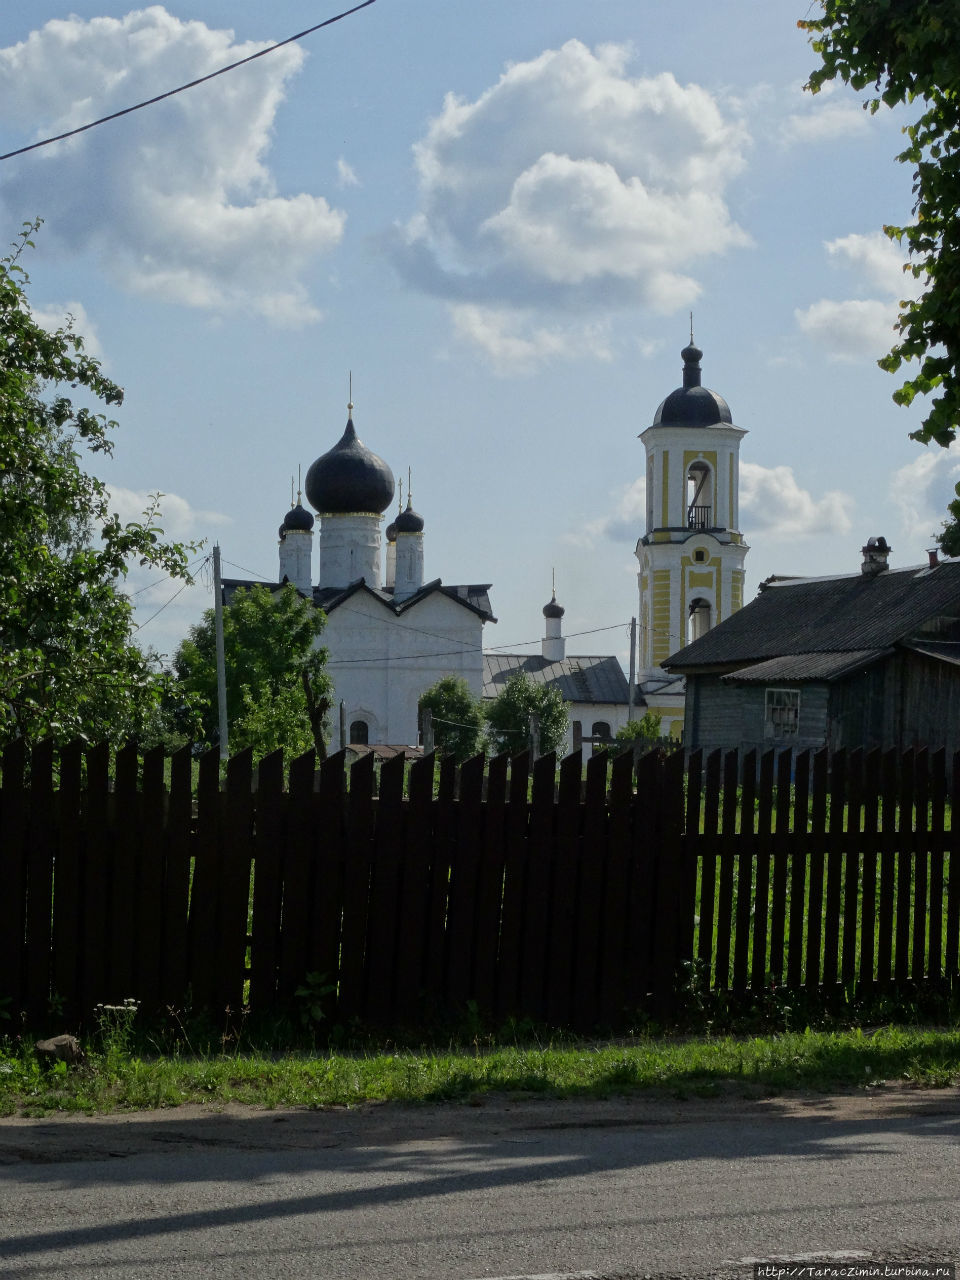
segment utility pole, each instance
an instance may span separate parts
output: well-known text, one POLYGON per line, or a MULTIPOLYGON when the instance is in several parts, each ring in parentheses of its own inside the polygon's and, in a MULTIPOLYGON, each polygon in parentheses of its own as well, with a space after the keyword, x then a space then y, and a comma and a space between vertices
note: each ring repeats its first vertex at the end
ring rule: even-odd
POLYGON ((219 743, 221 760, 229 759, 229 751, 225 671, 221 569, 219 544, 215 544, 213 550, 214 588, 215 598, 214 602, 219 726, 219 743))
POLYGON ((627 719, 630 723, 634 718, 634 708, 636 684, 636 654, 637 620, 633 616, 630 626, 630 648, 629 671, 629 698, 627 719))

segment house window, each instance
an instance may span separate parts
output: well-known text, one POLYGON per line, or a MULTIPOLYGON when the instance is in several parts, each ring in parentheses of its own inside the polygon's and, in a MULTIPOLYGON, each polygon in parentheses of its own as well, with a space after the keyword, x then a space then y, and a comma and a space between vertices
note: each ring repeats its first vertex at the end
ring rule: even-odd
POLYGON ((704 563, 706 559, 706 554, 704 550, 700 549, 695 551, 694 556, 694 561, 697 563, 704 563))
POLYGON ((768 688, 765 695, 765 736, 769 738, 783 739, 797 737, 798 727, 800 693, 798 690, 768 688))
POLYGON ((350 723, 349 740, 350 744, 355 745, 368 745, 369 741, 369 728, 366 722, 362 720, 356 720, 350 723))

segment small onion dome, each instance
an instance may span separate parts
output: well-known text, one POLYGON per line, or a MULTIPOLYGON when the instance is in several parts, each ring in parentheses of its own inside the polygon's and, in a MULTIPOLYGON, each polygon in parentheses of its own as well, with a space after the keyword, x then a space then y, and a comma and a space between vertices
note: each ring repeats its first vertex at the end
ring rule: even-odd
POLYGON ((544 617, 548 619, 558 619, 563 617, 565 612, 564 608, 556 602, 555 593, 551 599, 543 608, 542 612, 544 617))
POLYGON ((424 519, 412 509, 411 500, 409 496, 406 508, 396 519, 395 528, 397 534, 406 533, 422 533, 424 528, 424 519))
POLYGON ((306 475, 305 490, 311 505, 322 514, 346 514, 353 513, 380 514, 389 506, 394 494, 394 480, 392 472, 384 460, 359 441, 351 417, 339 442, 330 450, 312 463, 306 475))
POLYGON ((397 527, 396 521, 392 521, 387 527, 385 533, 385 538, 388 543, 396 543, 397 527))
POLYGON ((703 352, 691 343, 682 350, 681 354, 684 362, 683 385, 665 398, 656 411, 653 426, 703 427, 733 423, 728 403, 717 393, 701 385, 701 373, 700 362, 703 352))
POLYGON ((281 534, 293 531, 300 531, 309 532, 314 528, 315 517, 303 507, 299 500, 285 515, 281 528, 281 534))

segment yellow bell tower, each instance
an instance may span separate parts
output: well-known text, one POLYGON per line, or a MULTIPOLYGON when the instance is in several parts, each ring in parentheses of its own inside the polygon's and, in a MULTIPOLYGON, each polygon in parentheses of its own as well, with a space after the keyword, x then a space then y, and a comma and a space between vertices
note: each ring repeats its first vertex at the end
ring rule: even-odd
POLYGON ((739 447, 746 430, 734 425, 729 407, 721 395, 701 385, 701 350, 694 345, 691 331, 691 343, 682 350, 683 383, 658 406, 652 425, 640 434, 646 453, 646 529, 637 544, 639 596, 639 686, 650 711, 662 716, 662 732, 678 734, 683 727, 683 682, 662 669, 663 660, 743 606, 744 561, 748 549, 739 530, 739 447))

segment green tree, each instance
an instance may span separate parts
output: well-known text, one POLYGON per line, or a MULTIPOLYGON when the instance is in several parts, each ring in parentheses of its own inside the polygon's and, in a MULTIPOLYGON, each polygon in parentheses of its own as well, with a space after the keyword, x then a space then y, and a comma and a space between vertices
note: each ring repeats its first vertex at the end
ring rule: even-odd
POLYGON ((440 755, 453 755, 457 761, 461 762, 477 754, 483 747, 484 714, 480 701, 472 694, 464 678, 449 676, 440 679, 423 694, 419 704, 421 711, 430 710, 432 717, 435 748, 440 755))
POLYGON ((632 743, 636 741, 659 741, 661 734, 662 715, 647 711, 642 718, 630 721, 618 729, 614 740, 623 743, 632 743))
POLYGON ((122 403, 122 389, 102 374, 98 362, 85 353, 83 339, 68 326, 50 334, 33 319, 26 291, 29 280, 19 260, 40 223, 26 224, 11 254, 0 260, 0 637, 0 743, 19 738, 31 743, 46 735, 62 741, 75 737, 116 742, 141 731, 156 711, 164 685, 153 660, 134 644, 132 605, 120 590, 131 561, 187 579, 187 557, 193 546, 162 541, 155 501, 140 522, 123 523, 110 509, 106 486, 81 468, 81 453, 110 455, 115 422, 86 407, 76 407, 61 389, 68 385, 108 407, 122 403))
POLYGON ((559 692, 542 683, 536 683, 524 672, 518 671, 509 677, 500 693, 485 709, 489 737, 494 752, 516 754, 526 749, 529 743, 531 716, 538 715, 540 724, 540 753, 546 754, 557 750, 564 741, 568 723, 568 709, 559 692))
MULTIPOLYGON (((873 95, 863 104, 870 110, 918 102, 923 108, 918 118, 904 129, 908 144, 896 159, 913 167, 914 222, 906 226, 885 226, 884 233, 906 247, 910 261, 905 269, 923 284, 921 296, 900 302, 899 340, 878 364, 894 374, 906 363, 918 361, 917 373, 905 379, 892 398, 908 406, 917 394, 934 393, 922 426, 910 435, 919 442, 950 446, 960 424, 960 92, 960 43, 957 38, 960 15, 959 0, 821 0, 823 16, 800 21, 822 63, 811 75, 807 87, 816 93, 824 83, 838 78, 860 91, 872 86, 873 95)), ((948 554, 960 554, 960 485, 938 542, 948 554)))
MULTIPOLYGON (((325 623, 325 615, 288 584, 275 593, 260 585, 238 590, 223 615, 228 727, 231 752, 250 746, 260 756, 280 746, 294 755, 314 745, 322 759, 325 755, 325 718, 331 704, 332 686, 325 668, 327 652, 315 645, 325 623)), ((172 661, 181 707, 196 699, 200 711, 202 739, 206 744, 215 744, 219 739, 214 610, 209 608, 179 647, 172 661)))

